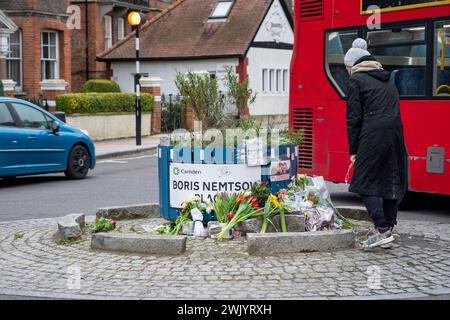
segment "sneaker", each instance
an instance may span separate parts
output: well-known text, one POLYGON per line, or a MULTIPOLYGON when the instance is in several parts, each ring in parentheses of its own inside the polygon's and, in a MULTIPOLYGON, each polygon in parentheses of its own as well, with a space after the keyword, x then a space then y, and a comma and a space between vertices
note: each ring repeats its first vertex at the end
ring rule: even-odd
POLYGON ((380 245, 380 248, 385 249, 392 249, 394 247, 394 243, 392 242, 389 243, 380 245))
POLYGON ((363 248, 372 248, 383 245, 386 245, 394 241, 394 237, 391 232, 389 228, 388 230, 382 230, 382 232, 381 233, 378 229, 377 231, 374 235, 368 238, 363 244, 363 248))

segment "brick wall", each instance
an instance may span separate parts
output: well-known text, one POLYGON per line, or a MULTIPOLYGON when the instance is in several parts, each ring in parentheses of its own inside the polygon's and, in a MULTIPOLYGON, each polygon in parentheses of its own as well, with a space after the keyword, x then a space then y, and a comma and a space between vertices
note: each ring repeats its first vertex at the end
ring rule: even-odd
MULTIPOLYGON (((72 92, 78 92, 87 79, 109 78, 107 67, 104 62, 97 62, 96 57, 100 54, 105 51, 105 42, 104 37, 105 33, 103 16, 101 16, 102 7, 105 3, 89 1, 88 6, 88 28, 89 32, 87 40, 86 31, 85 5, 84 1, 72 0, 71 3, 79 6, 81 10, 81 30, 72 30, 72 92), (88 72, 86 72, 86 43, 88 43, 88 72)), ((113 10, 107 13, 112 17, 112 33, 113 45, 118 42, 118 18, 124 18, 125 22, 125 37, 132 31, 130 26, 127 22, 127 15, 129 11, 116 6, 113 10)), ((147 15, 150 18, 158 14, 164 9, 171 5, 175 1, 155 0, 150 0, 149 4, 152 9, 147 15)))
POLYGON ((78 92, 86 80, 86 53, 88 53, 89 79, 98 78, 98 74, 104 71, 103 65, 96 62, 95 58, 97 54, 97 48, 104 47, 104 41, 103 37, 104 33, 103 28, 103 21, 99 21, 100 13, 100 6, 92 2, 88 4, 88 35, 86 35, 86 22, 85 15, 86 9, 84 3, 77 3, 81 10, 81 29, 72 31, 72 87, 74 92, 78 92), (88 37, 88 42, 86 42, 86 37, 88 37), (86 52, 86 43, 88 47, 86 52))
MULTIPOLYGON (((81 30, 72 30, 72 88, 73 92, 78 92, 87 79, 107 78, 106 67, 105 63, 96 61, 96 57, 105 50, 105 34, 103 17, 101 17, 101 5, 98 3, 88 3, 88 36, 86 36, 86 28, 85 7, 85 3, 75 2, 81 8, 81 30), (88 45, 88 74, 86 71, 86 42, 88 45)), ((126 20, 126 15, 119 15, 111 11, 108 15, 112 16, 112 31, 113 45, 118 41, 118 18, 121 17, 125 19, 125 36, 131 32, 131 28, 126 20)))
POLYGON ((56 13, 58 14, 65 13, 69 4, 70 0, 0 0, 0 8, 6 10, 35 10, 44 12, 49 13, 56 13))
MULTIPOLYGON (((66 26, 65 22, 52 20, 45 17, 35 16, 28 16, 26 17, 11 17, 17 26, 22 30, 23 44, 23 91, 28 93, 29 98, 34 99, 40 96, 41 91, 40 82, 42 81, 41 70, 41 32, 44 30, 51 30, 58 31, 59 45, 59 78, 64 80, 70 84, 71 80, 71 32, 66 26)), ((68 89, 70 92, 70 85, 68 89)))
MULTIPOLYGON (((42 81, 41 70, 41 32, 44 30, 58 31, 59 47, 59 78, 63 79, 67 82, 71 83, 71 31, 66 27, 67 15, 67 7, 71 1, 67 0, 61 0, 57 1, 53 0, 0 0, 0 7, 16 24, 22 31, 23 91, 28 94, 28 98, 35 99, 39 97, 41 93, 41 87, 40 82, 42 81)), ((69 84, 68 90, 70 90, 69 84)))

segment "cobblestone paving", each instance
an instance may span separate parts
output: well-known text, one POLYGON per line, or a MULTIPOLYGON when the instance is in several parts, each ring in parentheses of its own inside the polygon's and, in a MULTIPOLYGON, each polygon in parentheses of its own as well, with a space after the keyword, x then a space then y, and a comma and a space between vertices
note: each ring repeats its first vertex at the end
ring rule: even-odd
MULTIPOLYGON (((357 298, 361 299, 422 297, 450 293, 450 225, 407 222, 400 226, 401 239, 399 245, 390 250, 380 249, 365 251, 358 249, 334 252, 280 255, 268 257, 256 257, 247 255, 245 240, 217 241, 211 239, 203 240, 188 239, 186 254, 177 257, 135 255, 92 251, 90 247, 90 240, 87 234, 81 241, 68 245, 57 245, 53 237, 57 227, 54 219, 45 219, 14 222, 0 223, 0 294, 58 298, 119 299, 299 299, 303 298, 340 299, 357 298), (80 288, 68 288, 74 267, 79 267, 81 274, 80 288)), ((117 232, 142 231, 142 223, 157 225, 161 220, 122 222, 117 232)))

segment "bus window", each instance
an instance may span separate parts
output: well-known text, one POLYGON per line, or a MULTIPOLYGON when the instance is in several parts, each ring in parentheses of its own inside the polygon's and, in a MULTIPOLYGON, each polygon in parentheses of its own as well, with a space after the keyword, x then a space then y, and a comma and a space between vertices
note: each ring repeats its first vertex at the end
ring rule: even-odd
POLYGON ((436 23, 435 28, 435 56, 434 81, 433 85, 434 91, 433 91, 435 96, 444 97, 450 97, 450 20, 446 21, 441 21, 436 23))
POLYGON ((426 88, 426 59, 427 51, 425 35, 425 26, 415 26, 417 27, 398 28, 376 31, 369 31, 367 34, 367 39, 369 50, 382 64, 385 69, 391 72, 391 77, 398 89, 400 96, 425 96, 426 88))
POLYGON ((346 96, 349 76, 344 63, 344 55, 352 46, 353 41, 358 37, 358 30, 349 30, 347 31, 331 32, 327 33, 327 44, 326 48, 327 52, 326 57, 326 71, 334 86, 340 93, 342 97, 346 96))

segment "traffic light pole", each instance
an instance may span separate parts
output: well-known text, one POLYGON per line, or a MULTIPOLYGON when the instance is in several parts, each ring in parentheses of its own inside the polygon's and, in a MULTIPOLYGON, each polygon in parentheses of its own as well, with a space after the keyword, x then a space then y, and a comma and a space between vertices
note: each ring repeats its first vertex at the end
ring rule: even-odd
POLYGON ((142 115, 140 81, 140 76, 141 78, 140 71, 140 36, 139 34, 140 28, 138 25, 136 28, 136 70, 135 81, 136 103, 136 145, 138 146, 142 145, 142 136, 141 131, 142 115))

